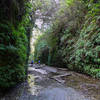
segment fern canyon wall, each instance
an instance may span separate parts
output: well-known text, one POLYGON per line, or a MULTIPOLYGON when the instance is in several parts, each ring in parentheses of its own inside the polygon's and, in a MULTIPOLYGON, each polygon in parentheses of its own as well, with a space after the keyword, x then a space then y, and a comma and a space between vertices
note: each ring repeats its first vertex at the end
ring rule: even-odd
POLYGON ((34 22, 32 24, 32 18, 31 14, 33 13, 32 10, 32 4, 27 0, 0 0, 0 87, 8 88, 8 87, 16 85, 18 83, 23 82, 21 81, 25 80, 27 72, 27 63, 29 54, 30 44, 30 36, 31 32, 34 22))
POLYGON ((54 14, 53 12, 53 16, 52 18, 50 27, 41 35, 40 35, 35 43, 34 61, 35 59, 36 63, 39 59, 42 62, 40 63, 44 63, 48 65, 60 67, 65 67, 71 70, 77 71, 81 73, 84 73, 97 78, 100 78, 100 1, 98 0, 63 0, 58 2, 59 7, 56 10, 54 14))

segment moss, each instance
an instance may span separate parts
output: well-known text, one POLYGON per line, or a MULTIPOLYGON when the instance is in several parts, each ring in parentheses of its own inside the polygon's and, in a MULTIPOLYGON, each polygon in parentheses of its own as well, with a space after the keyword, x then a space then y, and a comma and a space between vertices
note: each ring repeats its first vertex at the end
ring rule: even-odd
POLYGON ((2 14, 2 16, 0 16, 0 20, 1 20, 0 25, 0 87, 7 88, 15 85, 20 82, 24 81, 26 76, 26 71, 27 69, 26 64, 28 56, 27 52, 30 52, 28 51, 29 43, 29 39, 27 34, 31 34, 28 32, 27 26, 31 25, 29 18, 29 12, 26 11, 31 8, 28 7, 24 5, 27 3, 23 0, 20 0, 20 2, 18 2, 15 0, 14 1, 16 2, 10 1, 9 0, 5 3, 2 1, 4 0, 1 0, 1 2, 5 4, 1 4, 0 5, 1 6, 5 6, 2 9, 2 10, 6 12, 5 10, 7 6, 9 8, 9 10, 7 13, 1 13, 1 8, 0 9, 0 15, 2 14), (25 14, 24 12, 21 16, 19 16, 19 9, 23 9, 22 8, 25 10, 25 14), (9 16, 5 15, 9 13, 9 16), (21 18, 19 21, 19 17, 22 17, 21 18), (10 9, 9 6, 10 5, 11 6, 10 9), (8 6, 7 4, 9 3, 9 4, 8 6), (18 5, 15 4, 17 3, 18 5), (19 5, 22 4, 21 6, 19 5), (16 12, 17 10, 18 12, 16 12), (15 5, 17 6, 14 6, 15 5))

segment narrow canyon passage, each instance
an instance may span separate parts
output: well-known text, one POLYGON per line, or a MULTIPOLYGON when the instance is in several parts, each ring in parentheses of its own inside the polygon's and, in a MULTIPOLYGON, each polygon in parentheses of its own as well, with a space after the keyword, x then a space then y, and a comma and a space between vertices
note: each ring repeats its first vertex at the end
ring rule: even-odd
POLYGON ((0 0, 0 100, 100 100, 100 0, 0 0))

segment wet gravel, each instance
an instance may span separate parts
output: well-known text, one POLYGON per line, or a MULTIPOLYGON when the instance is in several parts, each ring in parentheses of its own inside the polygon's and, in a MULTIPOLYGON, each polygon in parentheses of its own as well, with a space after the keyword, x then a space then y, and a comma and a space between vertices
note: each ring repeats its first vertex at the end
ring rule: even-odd
POLYGON ((49 67, 45 65, 34 64, 34 65, 29 67, 28 73, 28 77, 27 81, 21 84, 16 87, 11 89, 5 93, 0 93, 0 94, 4 94, 0 96, 0 100, 100 100, 100 80, 97 80, 87 76, 77 73, 70 71, 64 68, 57 68, 49 67))

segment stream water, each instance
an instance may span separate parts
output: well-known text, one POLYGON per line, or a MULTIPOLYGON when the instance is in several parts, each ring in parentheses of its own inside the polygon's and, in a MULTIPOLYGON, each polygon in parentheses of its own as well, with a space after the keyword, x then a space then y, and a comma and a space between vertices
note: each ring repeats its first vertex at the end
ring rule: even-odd
POLYGON ((49 67, 45 65, 41 65, 35 64, 33 66, 29 67, 28 72, 28 80, 25 82, 17 86, 17 87, 10 90, 2 96, 1 95, 0 100, 100 100, 100 80, 94 79, 90 77, 80 74, 75 72, 69 71, 68 70, 63 68, 59 68, 49 67))

